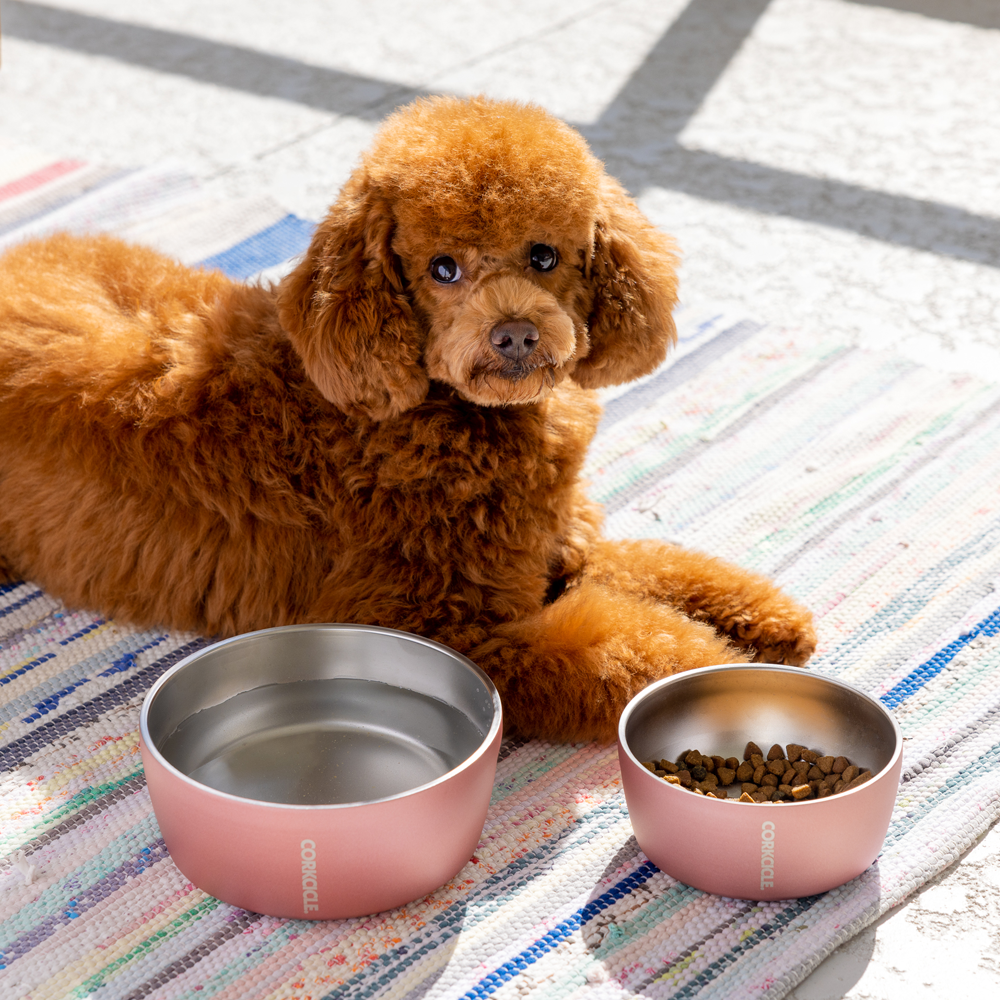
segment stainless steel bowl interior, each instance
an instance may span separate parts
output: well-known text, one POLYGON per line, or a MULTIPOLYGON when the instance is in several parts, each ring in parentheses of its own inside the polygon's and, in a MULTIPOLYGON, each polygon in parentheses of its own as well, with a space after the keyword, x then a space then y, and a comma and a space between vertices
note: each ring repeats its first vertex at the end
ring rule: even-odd
POLYGON ((627 709, 622 721, 626 749, 640 762, 659 758, 674 759, 687 749, 699 749, 703 754, 742 758, 747 741, 755 741, 766 754, 772 744, 796 743, 827 754, 842 755, 874 775, 888 765, 897 751, 901 737, 891 717, 876 701, 844 683, 799 669, 774 666, 729 666, 703 669, 681 674, 650 686, 627 709))
POLYGON ((491 740, 499 723, 499 697, 487 677, 467 659, 436 643, 390 630, 344 625, 284 627, 246 635, 205 648, 174 668, 152 689, 143 709, 144 736, 169 764, 198 783, 248 799, 303 805, 371 802, 397 795, 435 781, 477 753, 491 740))

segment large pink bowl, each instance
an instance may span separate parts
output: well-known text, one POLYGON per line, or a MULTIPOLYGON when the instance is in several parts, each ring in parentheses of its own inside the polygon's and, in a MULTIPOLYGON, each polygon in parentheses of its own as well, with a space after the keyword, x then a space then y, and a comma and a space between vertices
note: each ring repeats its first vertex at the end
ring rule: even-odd
POLYGON ((469 861, 480 839, 494 779, 502 726, 499 696, 487 676, 469 660, 446 647, 416 636, 381 628, 333 624, 274 628, 216 643, 185 658, 162 676, 144 700, 140 723, 142 757, 154 811, 174 863, 193 884, 225 902, 272 916, 323 919, 365 915, 405 904, 442 886, 469 861))
POLYGON ((830 890, 864 872, 879 856, 895 803, 902 762, 902 736, 894 719, 882 705, 849 684, 796 668, 754 664, 707 667, 677 675, 649 685, 630 702, 620 718, 618 748, 627 806, 639 847, 662 871, 691 886, 719 895, 755 900, 794 898, 830 890), (666 782, 641 765, 643 761, 675 758, 686 750, 742 759, 744 748, 751 739, 766 752, 771 745, 795 743, 826 753, 844 756, 874 773, 871 780, 851 790, 822 799, 790 803, 735 803, 702 796, 666 782))

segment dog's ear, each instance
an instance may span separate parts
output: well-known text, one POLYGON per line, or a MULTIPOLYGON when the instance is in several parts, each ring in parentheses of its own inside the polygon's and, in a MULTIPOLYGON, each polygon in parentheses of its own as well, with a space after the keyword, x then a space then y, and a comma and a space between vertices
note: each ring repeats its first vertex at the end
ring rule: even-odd
POLYGON ((392 250, 393 217, 387 200, 368 189, 362 178, 355 177, 314 233, 311 244, 300 264, 282 281, 278 291, 279 319, 303 362, 307 374, 326 398, 347 414, 381 420, 396 416, 422 402, 430 385, 421 363, 419 330, 404 290, 405 283, 399 261, 392 250))
POLYGON ((587 389, 623 383, 652 371, 664 358, 677 336, 672 314, 677 294, 676 268, 678 259, 674 242, 650 223, 615 180, 604 177, 596 219, 593 255, 585 271, 593 293, 589 324, 590 352, 577 363, 572 377, 587 389))

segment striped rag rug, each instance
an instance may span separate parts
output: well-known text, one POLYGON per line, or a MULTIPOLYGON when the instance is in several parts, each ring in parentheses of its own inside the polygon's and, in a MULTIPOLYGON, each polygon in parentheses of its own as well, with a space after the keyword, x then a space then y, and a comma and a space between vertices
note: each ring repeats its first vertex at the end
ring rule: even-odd
MULTIPOLYGON (((831 951, 954 860, 984 832, 1000 811, 1000 480, 1000 385, 927 369, 892 353, 867 353, 839 341, 688 307, 679 313, 682 340, 671 362, 642 381, 605 395, 606 414, 587 469, 593 495, 605 504, 611 537, 665 537, 772 575, 817 612, 821 644, 811 669, 847 680, 880 698, 895 714, 907 739, 901 789, 883 852, 871 869, 841 888, 809 898, 759 903, 710 896, 668 878, 642 855, 632 835, 613 748, 512 741, 502 747, 492 804, 476 855, 448 885, 409 906, 361 919, 315 922, 270 918, 225 905, 191 885, 174 867, 160 838, 137 753, 137 716, 144 693, 166 668, 206 641, 196 636, 137 630, 62 605, 28 581, 0 589, 0 751, 3 763, 0 889, 0 997, 199 1000, 433 998, 736 998, 784 995, 831 951)), ((0 157, 0 246, 52 229, 112 230, 240 277, 279 274, 285 259, 303 249, 311 226, 268 201, 214 202, 182 171, 167 166, 130 172, 21 153, 0 157)))

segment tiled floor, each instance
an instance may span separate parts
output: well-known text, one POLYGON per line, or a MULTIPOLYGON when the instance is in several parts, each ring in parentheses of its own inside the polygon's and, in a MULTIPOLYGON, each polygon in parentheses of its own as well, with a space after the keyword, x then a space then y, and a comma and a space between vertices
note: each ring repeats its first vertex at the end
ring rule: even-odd
MULTIPOLYGON (((381 0, 211 1, 51 0, 48 4, 3 0, 0 139, 54 154, 137 166, 178 159, 224 197, 268 193, 302 216, 319 217, 385 112, 417 93, 482 93, 539 102, 579 127, 656 222, 677 236, 684 253, 683 297, 807 331, 833 329, 867 347, 893 347, 927 364, 1000 380, 1000 0, 524 0, 477 0, 448 4, 381 0)), ((985 997, 1000 985, 1000 836, 996 831, 911 901, 835 953, 791 994, 797 1000, 985 997)))

